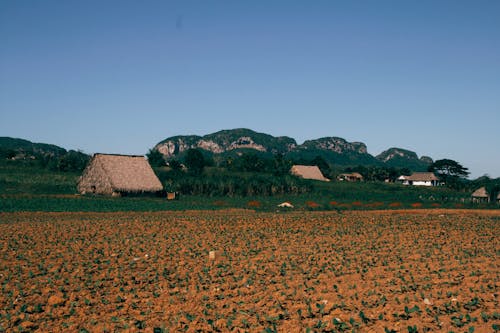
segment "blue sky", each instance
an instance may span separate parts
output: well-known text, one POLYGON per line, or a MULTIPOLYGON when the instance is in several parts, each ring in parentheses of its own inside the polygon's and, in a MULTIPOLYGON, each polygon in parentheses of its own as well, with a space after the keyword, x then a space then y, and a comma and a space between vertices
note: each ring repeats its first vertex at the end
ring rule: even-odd
POLYGON ((473 178, 485 174, 500 178, 500 1, 227 1, 21 1, 0 1, 0 135, 56 144, 69 149, 81 149, 88 153, 96 152, 142 154, 166 137, 183 134, 207 134, 223 129, 244 127, 274 135, 288 135, 300 142, 332 135, 366 143, 370 153, 375 155, 395 145, 435 159, 452 158, 469 168, 473 178))

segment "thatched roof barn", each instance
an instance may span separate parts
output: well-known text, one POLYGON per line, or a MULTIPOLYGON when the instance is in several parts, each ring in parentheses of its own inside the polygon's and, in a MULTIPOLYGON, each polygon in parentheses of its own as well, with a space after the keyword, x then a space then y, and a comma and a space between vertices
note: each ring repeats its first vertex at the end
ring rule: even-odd
POLYGON ((306 179, 316 180, 323 181, 330 181, 328 178, 324 177, 324 176, 318 166, 295 165, 294 165, 292 167, 290 171, 292 175, 306 179))
POLYGON ((88 164, 79 180, 77 187, 79 192, 83 194, 93 193, 95 194, 114 195, 133 194, 156 193, 163 190, 163 186, 157 177, 146 159, 142 156, 119 155, 107 154, 95 154, 88 164))
POLYGON ((481 187, 472 193, 472 201, 476 203, 488 203, 490 199, 489 193, 487 191, 485 187, 481 187))

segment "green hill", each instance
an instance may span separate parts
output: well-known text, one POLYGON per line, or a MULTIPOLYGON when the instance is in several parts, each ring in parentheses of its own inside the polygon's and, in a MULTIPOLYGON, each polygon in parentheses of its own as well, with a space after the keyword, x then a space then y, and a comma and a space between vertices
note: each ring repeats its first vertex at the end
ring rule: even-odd
POLYGON ((391 148, 387 150, 376 156, 376 159, 385 164, 386 166, 400 168, 407 168, 414 171, 427 171, 428 168, 433 162, 431 158, 423 156, 419 159, 416 153, 405 149, 399 148, 391 148))
POLYGON ((297 144, 295 139, 285 136, 275 137, 271 135, 257 132, 249 129, 239 128, 240 129, 224 130, 203 136, 192 135, 184 136, 180 135, 167 138, 155 145, 153 149, 159 151, 166 159, 177 158, 182 158, 184 152, 193 148, 199 148, 216 160, 222 159, 244 153, 252 152, 263 155, 282 154, 286 158, 297 161, 304 161, 311 160, 319 156, 331 165, 342 166, 380 166, 406 168, 416 171, 424 171, 433 161, 429 158, 418 158, 415 152, 397 148, 392 148, 376 157, 367 152, 367 146, 361 142, 350 142, 340 137, 326 137, 306 141, 302 144, 297 144))
POLYGON ((63 171, 81 171, 86 165, 90 156, 79 151, 71 150, 68 151, 61 147, 52 144, 40 143, 35 143, 23 139, 7 137, 0 137, 0 159, 3 163, 7 160, 11 162, 10 165, 28 164, 42 168, 63 171))
POLYGON ((34 154, 50 155, 55 156, 61 155, 67 153, 66 149, 60 147, 55 145, 42 143, 34 143, 30 141, 22 139, 17 138, 5 137, 0 137, 0 152, 2 156, 11 155, 8 157, 14 158, 20 155, 31 156, 34 154))

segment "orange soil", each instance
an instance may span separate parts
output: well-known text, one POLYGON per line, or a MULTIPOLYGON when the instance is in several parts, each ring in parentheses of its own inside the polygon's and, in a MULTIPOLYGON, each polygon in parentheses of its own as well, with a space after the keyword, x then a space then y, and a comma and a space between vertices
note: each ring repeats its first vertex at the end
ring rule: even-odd
POLYGON ((406 332, 415 325, 418 331, 467 332, 473 326, 475 332, 492 332, 500 323, 498 296, 499 289, 500 211, 481 211, 434 209, 335 213, 331 212, 261 213, 240 210, 212 212, 102 213, 0 213, 0 331, 66 332, 71 331, 183 331, 258 331, 303 332, 307 327, 315 331, 384 332, 384 328, 398 332, 406 332), (215 251, 215 259, 209 259, 209 251, 215 251))

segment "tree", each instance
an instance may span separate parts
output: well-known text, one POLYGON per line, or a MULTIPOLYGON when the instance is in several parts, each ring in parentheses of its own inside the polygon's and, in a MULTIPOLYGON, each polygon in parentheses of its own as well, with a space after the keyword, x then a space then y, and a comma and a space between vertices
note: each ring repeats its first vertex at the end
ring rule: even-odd
POLYGON ((170 168, 174 171, 181 171, 182 169, 182 165, 178 160, 174 159, 172 160, 170 160, 168 164, 169 164, 170 168))
POLYGON ((256 154, 252 153, 247 153, 242 155, 239 159, 239 168, 241 171, 252 172, 264 172, 266 168, 266 159, 262 158, 256 154))
POLYGON ((274 156, 273 165, 273 174, 276 176, 283 176, 289 174, 292 166, 292 162, 291 161, 284 158, 283 154, 278 154, 274 156))
POLYGON ((429 171, 437 174, 437 175, 445 178, 450 177, 466 178, 469 174, 468 169, 464 167, 456 161, 448 159, 442 159, 436 161, 429 166, 429 171))
POLYGON ((154 167, 158 167, 165 166, 165 161, 163 155, 156 149, 150 149, 148 153, 146 154, 149 164, 154 167))
POLYGON ((324 158, 318 155, 313 159, 311 160, 309 164, 318 166, 318 167, 322 173, 325 177, 331 177, 331 170, 329 165, 324 158))
POLYGON ((82 152, 78 151, 71 150, 54 160, 53 164, 50 164, 52 169, 65 172, 78 171, 82 171, 85 167, 90 159, 90 157, 82 152))
POLYGON ((0 149, 0 157, 4 159, 10 159, 14 158, 17 154, 15 150, 9 149, 0 149))
POLYGON ((443 181, 444 181, 447 186, 458 189, 462 187, 464 181, 469 174, 468 169, 464 167, 459 163, 453 160, 447 159, 442 159, 436 161, 429 166, 428 171, 433 172, 443 181))
POLYGON ((204 167, 206 166, 206 162, 204 157, 202 153, 199 149, 189 149, 186 153, 185 161, 184 161, 188 169, 188 172, 194 175, 201 175, 203 172, 204 167))

